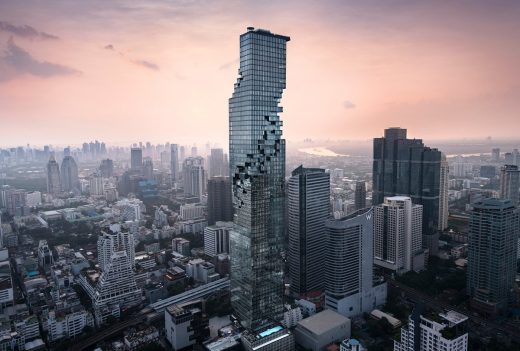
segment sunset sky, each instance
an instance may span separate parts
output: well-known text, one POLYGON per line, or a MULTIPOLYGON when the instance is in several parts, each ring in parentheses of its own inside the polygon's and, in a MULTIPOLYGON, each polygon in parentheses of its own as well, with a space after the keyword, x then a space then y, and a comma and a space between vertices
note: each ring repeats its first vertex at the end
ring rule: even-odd
POLYGON ((191 143, 208 141, 227 142, 228 102, 237 76, 240 34, 251 26, 290 36, 288 46, 287 87, 282 100, 285 138, 290 139, 365 139, 381 135, 384 128, 392 126, 408 127, 410 136, 427 139, 470 138, 476 137, 513 138, 519 136, 520 108, 520 1, 442 1, 403 1, 399 0, 361 1, 189 1, 78 1, 12 1, 0 0, 0 146, 11 146, 27 144, 76 144, 93 139, 122 143, 138 141, 191 143))

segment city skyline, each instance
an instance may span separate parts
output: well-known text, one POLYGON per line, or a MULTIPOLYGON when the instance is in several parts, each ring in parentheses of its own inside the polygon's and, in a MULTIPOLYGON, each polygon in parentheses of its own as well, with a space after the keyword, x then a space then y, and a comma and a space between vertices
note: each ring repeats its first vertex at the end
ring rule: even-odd
POLYGON ((256 5, 250 2, 205 3, 197 1, 177 3, 159 1, 131 4, 117 2, 69 3, 53 2, 20 4, 13 1, 0 3, 0 48, 0 96, 3 145, 44 143, 67 144, 83 139, 99 138, 111 143, 139 139, 180 142, 216 140, 225 145, 227 109, 226 102, 235 76, 237 36, 247 25, 289 34, 295 39, 289 51, 288 68, 289 89, 285 101, 286 139, 367 139, 390 126, 403 126, 426 140, 459 137, 458 129, 463 127, 467 138, 513 138, 513 129, 484 127, 490 120, 500 127, 513 123, 518 115, 518 70, 515 63, 520 55, 515 43, 520 27, 517 21, 520 5, 511 1, 440 3, 412 3, 405 1, 376 1, 360 4, 331 1, 319 4, 313 2, 256 5), (319 115, 321 124, 311 123, 319 115))

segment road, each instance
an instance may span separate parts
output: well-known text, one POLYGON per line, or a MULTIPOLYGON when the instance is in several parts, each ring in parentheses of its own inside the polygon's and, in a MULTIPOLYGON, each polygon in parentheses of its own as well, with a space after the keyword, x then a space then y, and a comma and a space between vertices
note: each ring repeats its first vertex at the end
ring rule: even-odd
POLYGON ((409 287, 392 279, 387 276, 387 282, 390 287, 399 289, 402 292, 410 299, 416 302, 422 301, 429 307, 439 310, 452 310, 467 316, 470 320, 488 335, 495 336, 498 332, 508 336, 513 340, 520 343, 520 328, 517 326, 509 322, 502 322, 500 323, 474 315, 471 311, 464 310, 434 298, 424 293, 409 287))
POLYGON ((140 312, 135 315, 130 317, 130 319, 118 322, 115 324, 103 330, 97 332, 92 336, 76 344, 69 349, 72 351, 81 351, 93 346, 100 342, 113 336, 125 330, 125 329, 144 322, 148 312, 140 312))

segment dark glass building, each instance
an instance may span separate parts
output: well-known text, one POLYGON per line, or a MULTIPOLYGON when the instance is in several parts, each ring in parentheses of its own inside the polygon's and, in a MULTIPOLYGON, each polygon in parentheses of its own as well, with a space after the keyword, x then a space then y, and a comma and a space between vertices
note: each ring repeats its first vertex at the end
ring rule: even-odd
POLYGON ((207 187, 208 197, 207 203, 208 213, 208 225, 213 225, 218 221, 223 221, 228 222, 233 220, 233 209, 231 195, 231 183, 229 177, 214 177, 209 179, 207 187))
POLYGON ((287 185, 288 189, 288 222, 289 244, 289 273, 291 280, 290 290, 295 297, 305 297, 309 294, 323 292, 325 281, 323 273, 323 259, 326 255, 325 226, 325 220, 331 215, 330 202, 330 175, 320 168, 305 168, 301 166, 293 171, 287 185))
POLYGON ((229 137, 230 167, 235 215, 233 229, 230 233, 231 281, 231 302, 234 314, 245 328, 257 330, 273 321, 280 321, 283 314, 283 262, 282 257, 284 238, 284 211, 285 141, 282 137, 282 123, 279 114, 283 110, 279 105, 286 82, 286 44, 290 37, 274 34, 266 30, 250 28, 240 36, 240 61, 239 76, 235 85, 233 94, 229 101, 229 137))
POLYGON ((440 188, 442 154, 439 150, 431 148, 425 146, 421 139, 407 139, 407 130, 400 128, 390 128, 385 130, 385 136, 381 138, 375 138, 373 148, 373 197, 372 204, 377 205, 383 203, 385 197, 396 196, 407 196, 411 198, 413 203, 423 205, 423 245, 430 250, 430 255, 437 255, 438 249, 438 236, 439 230, 442 225, 439 221, 440 201, 441 201, 440 188))
POLYGON ((471 298, 471 305, 485 313, 493 315, 504 311, 514 298, 514 286, 517 264, 517 243, 519 231, 519 223, 518 212, 513 202, 509 200, 489 198, 473 204, 473 208, 471 212, 469 226, 469 239, 467 285, 467 291, 471 298))

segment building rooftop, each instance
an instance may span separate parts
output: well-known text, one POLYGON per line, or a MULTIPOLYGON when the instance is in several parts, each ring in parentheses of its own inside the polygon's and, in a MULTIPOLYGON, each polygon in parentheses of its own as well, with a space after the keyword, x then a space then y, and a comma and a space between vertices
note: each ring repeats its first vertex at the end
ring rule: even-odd
POLYGON ((445 313, 441 313, 440 316, 449 322, 451 323, 449 324, 455 325, 463 322, 467 320, 469 318, 468 317, 462 314, 455 311, 449 311, 445 313))
POLYGON ((321 312, 300 321, 297 327, 302 327, 308 330, 314 334, 319 335, 323 334, 331 329, 350 321, 350 319, 338 313, 331 310, 325 310, 321 312))

